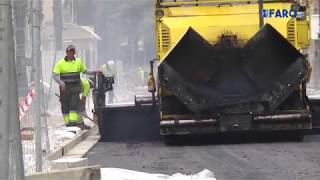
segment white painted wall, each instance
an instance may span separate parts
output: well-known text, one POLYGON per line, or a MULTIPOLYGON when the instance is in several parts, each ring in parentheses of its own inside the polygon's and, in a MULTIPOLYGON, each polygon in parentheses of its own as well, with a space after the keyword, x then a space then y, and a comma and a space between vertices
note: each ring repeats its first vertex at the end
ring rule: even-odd
POLYGON ((319 35, 318 37, 319 31, 319 14, 313 14, 315 15, 311 15, 311 39, 319 39, 319 35))

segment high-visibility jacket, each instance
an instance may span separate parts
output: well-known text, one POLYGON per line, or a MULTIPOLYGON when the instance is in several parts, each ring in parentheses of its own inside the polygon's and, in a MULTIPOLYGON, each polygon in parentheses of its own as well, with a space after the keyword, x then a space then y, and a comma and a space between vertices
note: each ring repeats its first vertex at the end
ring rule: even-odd
POLYGON ((83 96, 87 97, 89 95, 90 91, 90 84, 88 79, 82 78, 81 79, 82 92, 81 90, 82 97, 83 96))
POLYGON ((140 68, 139 66, 138 71, 140 78, 141 81, 144 81, 145 77, 144 76, 144 70, 141 66, 140 68))
POLYGON ((53 73, 60 75, 60 79, 66 83, 69 83, 80 82, 80 73, 86 71, 86 67, 85 64, 83 64, 80 58, 76 58, 75 60, 68 60, 62 59, 58 61, 54 67, 53 73))

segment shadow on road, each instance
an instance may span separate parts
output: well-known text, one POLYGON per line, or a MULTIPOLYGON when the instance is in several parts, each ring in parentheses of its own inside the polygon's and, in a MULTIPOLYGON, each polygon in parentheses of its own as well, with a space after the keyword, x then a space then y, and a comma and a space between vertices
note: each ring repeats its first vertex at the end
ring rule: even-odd
MULTIPOLYGON (((314 139, 318 140, 320 138, 313 138, 317 136, 306 136, 307 138, 300 132, 277 132, 269 133, 271 132, 265 133, 241 133, 237 132, 239 133, 212 135, 188 135, 160 137, 155 139, 151 139, 151 140, 147 138, 143 140, 139 139, 135 140, 134 139, 126 140, 122 139, 110 140, 101 140, 100 142, 126 143, 131 144, 151 142, 159 143, 164 143, 169 146, 199 146, 214 145, 237 144, 241 144, 264 143, 272 143, 295 142, 301 142, 306 141, 304 142, 314 141, 314 139)), ((319 142, 320 144, 320 139, 319 142)))
POLYGON ((234 144, 242 144, 259 143, 263 143, 294 142, 302 142, 304 138, 304 134, 300 132, 276 132, 271 133, 236 133, 230 134, 208 135, 204 135, 172 136, 164 138, 164 142, 168 145, 173 146, 187 146, 185 145, 192 146, 211 145, 234 144))

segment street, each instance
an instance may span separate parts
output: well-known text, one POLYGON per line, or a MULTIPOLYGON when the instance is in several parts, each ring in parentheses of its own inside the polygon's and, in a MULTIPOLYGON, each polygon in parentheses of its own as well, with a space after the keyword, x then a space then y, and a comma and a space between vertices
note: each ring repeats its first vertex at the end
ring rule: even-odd
POLYGON ((186 174, 194 174, 199 172, 204 169, 208 169, 213 172, 218 180, 246 180, 250 179, 269 180, 281 179, 282 180, 320 180, 320 135, 314 135, 305 137, 303 142, 252 142, 205 144, 177 145, 167 145, 161 142, 145 142, 141 143, 101 142, 96 145, 88 154, 89 164, 94 165, 98 164, 102 167, 110 167, 121 168, 152 173, 172 174, 178 172, 186 174))

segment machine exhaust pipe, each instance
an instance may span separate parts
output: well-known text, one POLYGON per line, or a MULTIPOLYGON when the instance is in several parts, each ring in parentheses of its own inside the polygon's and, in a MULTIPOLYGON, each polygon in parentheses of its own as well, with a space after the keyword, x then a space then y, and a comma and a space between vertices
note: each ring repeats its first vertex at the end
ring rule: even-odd
POLYGON ((297 113, 295 114, 284 114, 276 115, 258 116, 254 117, 253 120, 257 122, 265 122, 280 123, 284 122, 301 121, 306 121, 311 120, 311 114, 307 113, 297 113))
POLYGON ((182 126, 195 126, 199 125, 200 126, 209 125, 213 125, 217 124, 217 120, 215 119, 207 119, 203 120, 166 120, 160 121, 160 127, 165 127, 182 126))

